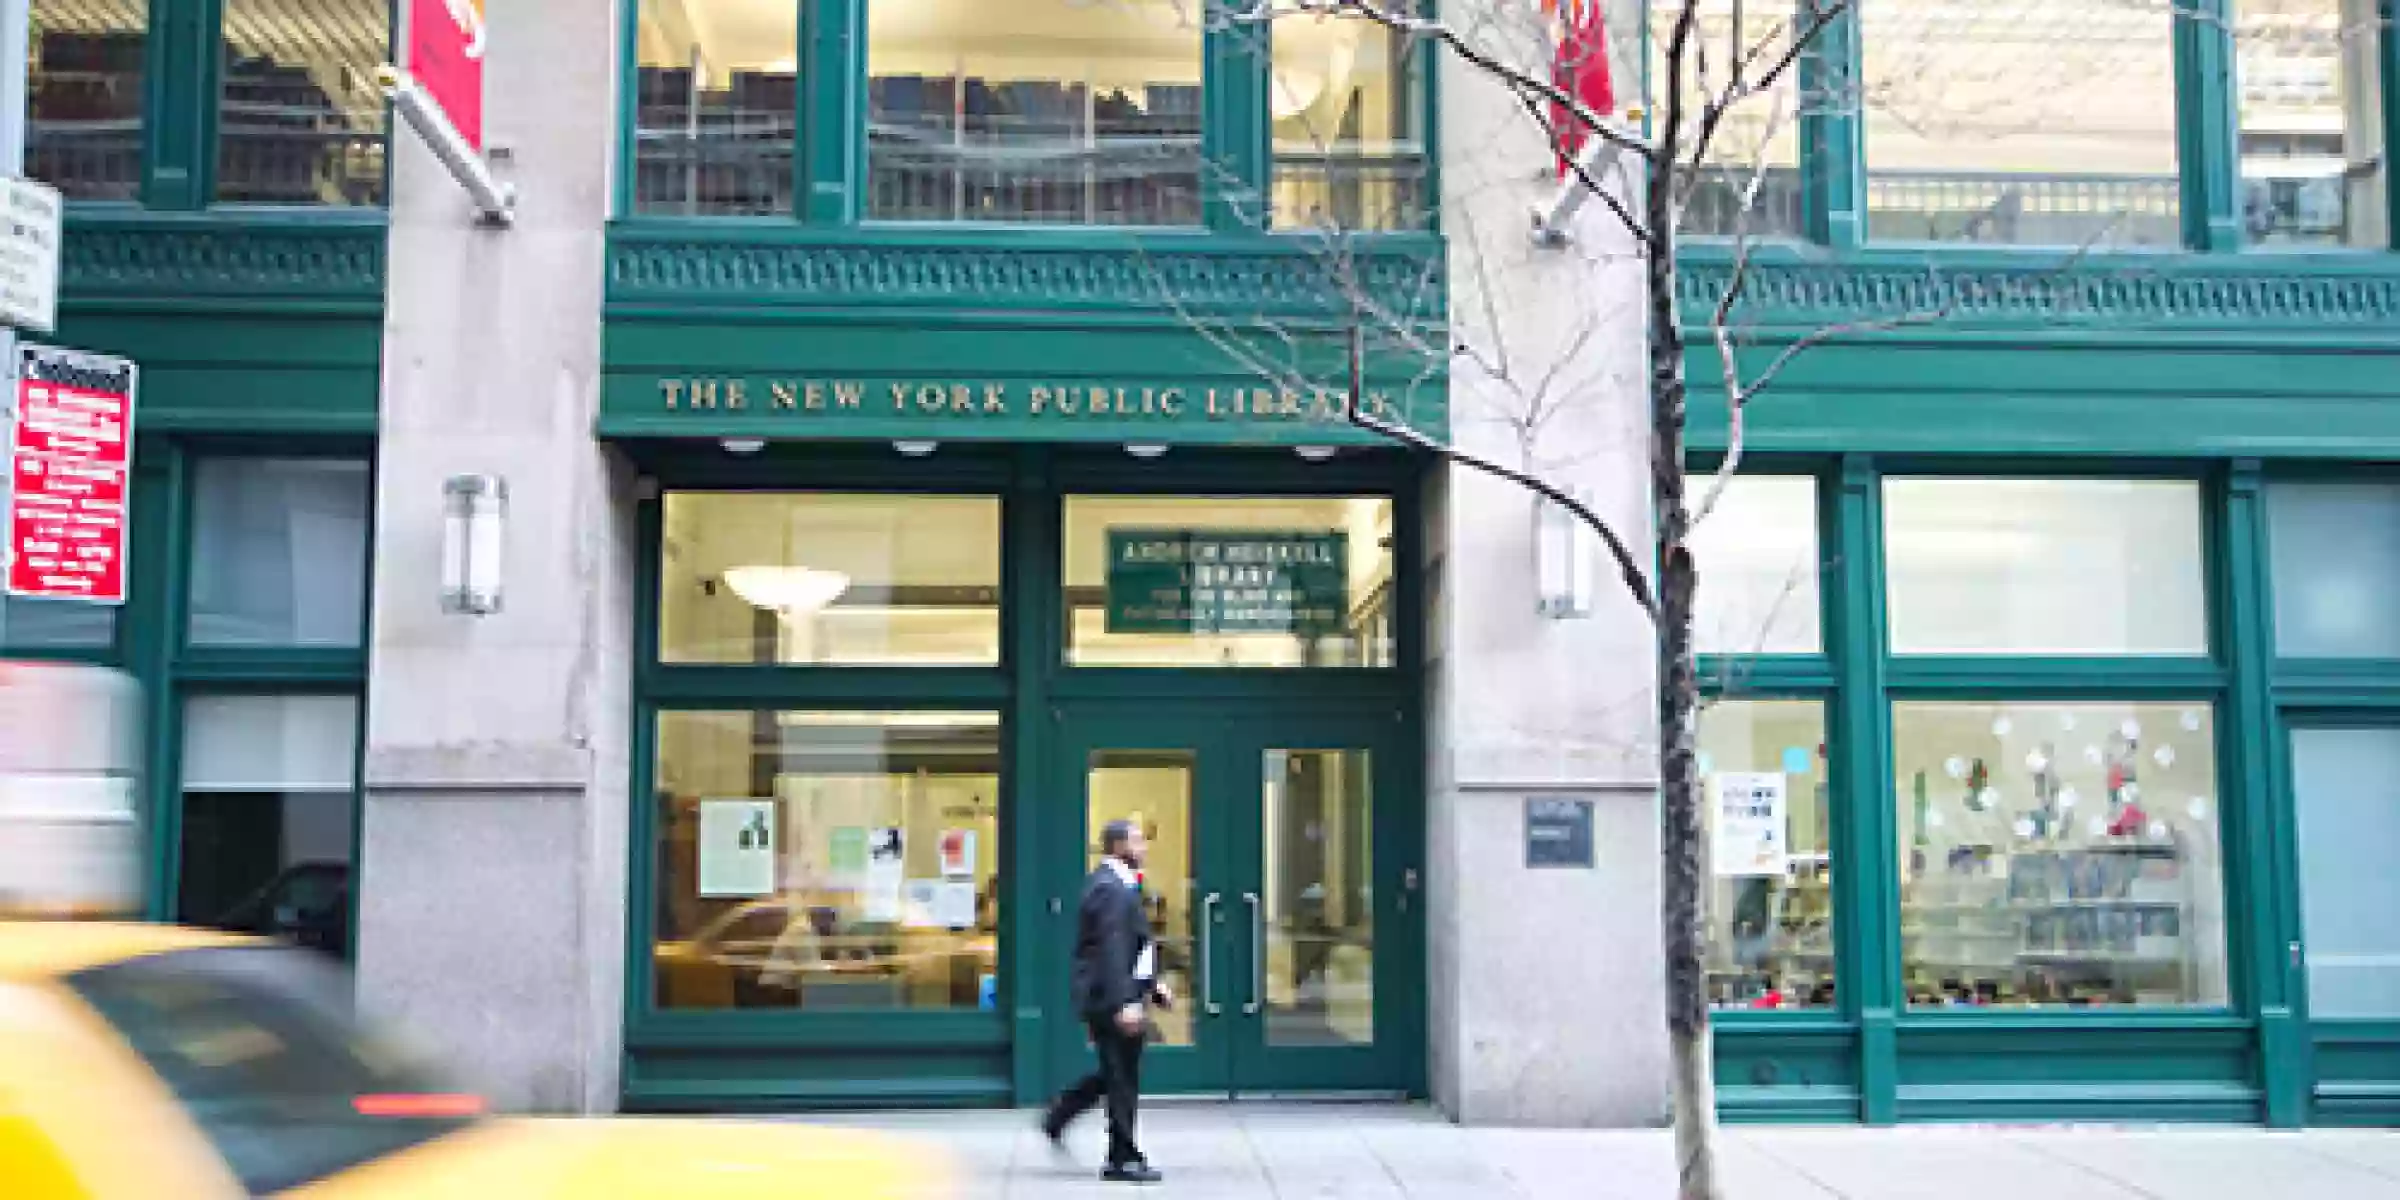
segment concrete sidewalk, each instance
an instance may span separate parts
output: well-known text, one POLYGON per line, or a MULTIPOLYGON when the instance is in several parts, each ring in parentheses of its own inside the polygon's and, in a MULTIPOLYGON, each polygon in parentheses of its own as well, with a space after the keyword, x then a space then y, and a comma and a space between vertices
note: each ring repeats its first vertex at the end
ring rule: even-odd
MULTIPOLYGON (((1419 1107, 1160 1104, 1145 1112, 1143 1143, 1168 1180, 1150 1190, 1101 1183, 1095 1178, 1102 1137, 1096 1115, 1070 1135, 1071 1162, 1055 1159, 1025 1112, 981 1112, 811 1118, 811 1122, 890 1131, 947 1150, 963 1170, 962 1197, 1022 1200, 1139 1194, 1246 1200, 1342 1197, 1459 1200, 1668 1200, 1673 1196, 1668 1136, 1662 1131, 1561 1131, 1458 1128, 1419 1107)), ((1894 1129, 1733 1127, 1723 1131, 1721 1170, 1730 1200, 2247 1200, 2400 1200, 2400 1133, 2140 1127, 1915 1127, 1894 1129)))

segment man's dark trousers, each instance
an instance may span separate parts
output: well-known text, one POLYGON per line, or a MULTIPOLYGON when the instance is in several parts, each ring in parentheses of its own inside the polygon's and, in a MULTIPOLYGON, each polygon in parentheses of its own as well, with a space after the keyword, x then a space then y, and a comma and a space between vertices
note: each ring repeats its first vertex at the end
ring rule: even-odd
POLYGON ((1124 1033, 1109 1016, 1087 1017, 1087 1028, 1097 1056, 1097 1069, 1058 1095, 1045 1121, 1045 1128, 1055 1134, 1105 1098, 1109 1138, 1106 1162, 1113 1166, 1133 1165, 1144 1161, 1135 1141, 1135 1132, 1140 1064, 1144 1043, 1143 1035, 1124 1033))

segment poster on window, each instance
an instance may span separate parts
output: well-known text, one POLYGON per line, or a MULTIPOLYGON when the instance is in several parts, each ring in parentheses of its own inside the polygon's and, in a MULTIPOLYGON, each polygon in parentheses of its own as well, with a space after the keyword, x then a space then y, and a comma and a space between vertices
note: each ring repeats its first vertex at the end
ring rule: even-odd
POLYGON ((943 831, 939 845, 941 874, 949 878, 972 877, 975 873, 977 832, 971 829, 949 828, 943 831))
POLYGON ((1715 875, 1726 877, 1784 876, 1788 862, 1786 777, 1780 774, 1722 772, 1709 776, 1709 801, 1714 819, 1712 854, 1715 875))
POLYGON ((747 898, 771 894, 775 889, 777 856, 776 806, 773 800, 741 799, 703 799, 699 807, 698 856, 698 894, 704 898, 747 898))
POLYGON ((830 886, 840 889, 857 889, 863 886, 867 868, 868 830, 862 826, 840 826, 831 831, 828 842, 828 872, 830 886))
POLYGON ((897 827, 874 827, 867 830, 867 855, 861 899, 863 921, 891 925, 903 919, 904 858, 905 840, 903 830, 897 827))

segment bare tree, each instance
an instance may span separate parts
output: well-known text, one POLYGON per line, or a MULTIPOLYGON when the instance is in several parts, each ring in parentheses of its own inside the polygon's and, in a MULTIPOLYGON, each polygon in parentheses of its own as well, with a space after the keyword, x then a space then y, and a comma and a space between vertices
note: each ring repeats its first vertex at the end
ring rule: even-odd
MULTIPOLYGON (((1743 464, 1750 406, 1812 347, 1941 320, 1985 298, 1969 287, 1932 288, 1934 303, 1778 337, 1767 352, 1743 305, 1761 243, 1797 231, 1797 156, 1777 152, 1808 114, 1873 112, 1892 128, 1928 137, 1971 124, 1982 138, 2047 137, 2091 99, 2079 89, 2124 69, 2125 39, 2105 30, 2079 32, 2059 0, 2017 0, 1943 9, 1943 21, 1971 9, 1978 31, 1946 41, 1927 30, 1853 79, 1838 55, 1819 53, 1857 0, 1648 0, 1652 74, 1647 112, 1597 112, 1563 75, 1557 0, 1491 0, 1435 7, 1406 0, 1177 0, 1220 28, 1259 30, 1355 21, 1409 48, 1427 45, 1475 78, 1508 94, 1551 150, 1563 180, 1631 249, 1582 248, 1593 265, 1638 266, 1642 284, 1630 306, 1612 309, 1606 297, 1558 296, 1560 305, 1585 305, 1539 353, 1517 354, 1508 321, 1491 309, 1504 256, 1474 254, 1460 279, 1430 267, 1414 274, 1379 252, 1372 234, 1419 220, 1406 188, 1339 190, 1343 171, 1358 168, 1355 129, 1306 128, 1323 170, 1272 190, 1253 217, 1311 235, 1333 318, 1314 322, 1180 310, 1185 320, 1246 369, 1298 394, 1334 398, 1336 419, 1525 489, 1568 511, 1606 547, 1619 582, 1654 631, 1665 994, 1678 1196, 1691 1200, 1717 1197, 1704 901, 1709 869, 1695 737, 1703 696, 1694 634, 1699 570, 1691 542, 1743 464), (1547 431, 1604 384, 1600 345, 1630 324, 1641 329, 1648 467, 1647 530, 1619 530, 1542 453, 1547 431), (1370 402, 1368 363, 1414 362, 1427 385, 1462 367, 1475 373, 1515 446, 1513 461, 1474 452, 1414 427, 1399 408, 1370 402), (1702 305, 1700 346, 1727 422, 1721 466, 1696 479, 1687 468, 1687 293, 1677 278, 1678 250, 1695 230, 1730 247, 1726 283, 1702 305), (2043 59, 2033 81, 1959 66, 1955 48, 2008 38, 2078 47, 2043 59), (1471 310, 1451 312, 1452 292, 1471 310)), ((2255 0, 2255 27, 2236 30, 2246 49, 2374 36, 2379 18, 2317 15, 2295 0, 2255 0)), ((2061 277, 2098 244, 2156 240, 2135 197, 2083 224, 2052 268, 2061 277)), ((1999 240, 2023 213, 2024 196, 2001 187, 1981 209, 1969 205, 1945 236, 1999 240)), ((1472 214, 1451 206, 1442 215, 1450 237, 1481 247, 1526 242, 1522 231, 1478 229, 1472 214)), ((2163 0, 2125 0, 2118 22, 2193 17, 2163 0)), ((1620 47, 1634 39, 1640 0, 1612 0, 1610 33, 1620 47)), ((2356 167, 2384 186, 2382 159, 2356 167)))

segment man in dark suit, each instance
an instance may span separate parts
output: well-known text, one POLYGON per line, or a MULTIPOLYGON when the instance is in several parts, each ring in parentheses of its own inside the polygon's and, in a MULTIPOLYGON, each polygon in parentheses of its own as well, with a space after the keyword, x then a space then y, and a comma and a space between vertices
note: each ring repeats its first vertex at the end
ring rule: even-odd
POLYGON ((1163 1178, 1142 1156, 1135 1139, 1140 1060, 1148 1026, 1147 1005, 1171 1006, 1174 998, 1157 977, 1155 945, 1141 901, 1139 873, 1146 856, 1146 840, 1141 830, 1130 821, 1111 821, 1102 830, 1103 862, 1089 877, 1079 904, 1072 976, 1072 994, 1097 1055, 1096 1070, 1058 1095, 1043 1118, 1042 1130, 1056 1147, 1068 1125, 1105 1097, 1109 1138, 1104 1180, 1147 1183, 1163 1178))

